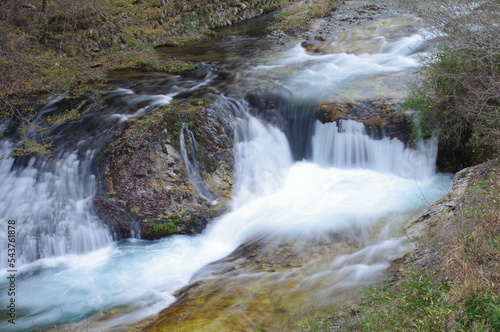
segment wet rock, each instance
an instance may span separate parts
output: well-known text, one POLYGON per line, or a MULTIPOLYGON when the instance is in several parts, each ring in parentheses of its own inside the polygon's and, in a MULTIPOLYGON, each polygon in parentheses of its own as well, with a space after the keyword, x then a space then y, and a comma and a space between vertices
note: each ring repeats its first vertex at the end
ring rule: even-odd
POLYGON ((99 197, 99 196, 94 199, 94 205, 103 220, 115 231, 117 236, 121 238, 126 238, 130 237, 133 232, 137 230, 133 214, 118 206, 112 203, 112 201, 104 197, 99 197))
MULTIPOLYGON (((252 331, 256 322, 261 326, 273 326, 285 320, 289 309, 307 305, 305 291, 299 285, 310 272, 313 276, 317 268, 339 254, 353 252, 359 245, 358 241, 346 234, 331 234, 326 236, 312 239, 262 239, 251 241, 239 247, 229 256, 213 263, 194 276, 191 283, 174 294, 177 298, 176 302, 161 312, 159 318, 144 328, 145 331, 190 330, 225 331, 252 331)), ((328 282, 317 280, 313 277, 308 279, 308 286, 319 292, 327 293, 328 282)), ((332 276, 328 280, 335 282, 336 278, 332 276)))
MULTIPOLYGON (((456 236, 457 231, 456 220, 457 216, 463 217, 463 211, 468 208, 468 195, 466 191, 474 180, 484 178, 485 175, 492 172, 498 172, 499 162, 498 158, 484 163, 466 168, 456 173, 451 191, 446 195, 433 204, 422 214, 410 221, 406 229, 406 233, 410 241, 415 244, 415 249, 410 253, 404 257, 397 263, 416 270, 425 269, 429 271, 433 271, 437 268, 443 266, 439 264, 439 255, 437 254, 435 244, 429 243, 429 238, 440 238, 452 236, 456 236)), ((394 266, 396 271, 398 266, 394 266)))
POLYGON ((386 136, 393 138, 397 138, 403 142, 408 142, 411 129, 408 116, 400 110, 400 105, 397 101, 385 100, 371 100, 369 101, 335 102, 327 104, 321 106, 318 115, 318 119, 324 123, 350 119, 364 123, 367 134, 375 138, 382 138, 386 136))
POLYGON ((225 111, 213 109, 208 105, 202 106, 199 99, 181 106, 161 108, 140 119, 128 124, 126 129, 104 149, 103 158, 105 173, 105 182, 102 194, 98 195, 99 211, 122 238, 127 236, 133 228, 132 221, 136 222, 143 238, 153 239, 177 233, 192 234, 201 232, 209 220, 224 209, 215 207, 200 193, 187 176, 186 167, 180 152, 180 136, 183 125, 193 132, 196 142, 186 141, 186 145, 197 144, 196 155, 189 158, 197 158, 202 178, 208 190, 221 201, 225 201, 231 190, 233 161, 232 148, 232 129, 230 123, 230 115, 221 113, 225 111), (124 215, 128 215, 121 221, 117 220, 124 215))

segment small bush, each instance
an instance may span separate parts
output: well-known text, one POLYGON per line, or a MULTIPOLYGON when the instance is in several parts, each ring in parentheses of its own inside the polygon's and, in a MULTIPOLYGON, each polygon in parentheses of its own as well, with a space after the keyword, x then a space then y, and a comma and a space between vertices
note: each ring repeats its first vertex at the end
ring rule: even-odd
POLYGON ((417 111, 417 126, 414 133, 424 136, 437 133, 440 139, 441 151, 450 161, 449 170, 456 171, 466 166, 493 158, 500 153, 500 72, 500 25, 494 23, 500 21, 500 3, 495 0, 482 1, 480 6, 473 0, 429 0, 419 1, 399 0, 404 4, 433 25, 441 35, 441 40, 436 53, 428 59, 420 72, 420 80, 413 84, 411 94, 404 107, 417 111))

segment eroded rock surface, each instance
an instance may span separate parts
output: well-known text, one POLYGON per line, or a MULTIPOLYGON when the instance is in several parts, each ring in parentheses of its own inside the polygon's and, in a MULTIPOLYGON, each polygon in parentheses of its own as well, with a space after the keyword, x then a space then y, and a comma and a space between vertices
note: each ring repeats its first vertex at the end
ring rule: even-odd
POLYGON ((482 179, 485 175, 491 172, 495 172, 499 166, 498 160, 493 160, 479 165, 466 168, 456 174, 451 191, 446 195, 432 205, 422 214, 409 223, 406 232, 409 240, 415 244, 415 248, 413 252, 399 261, 396 267, 402 264, 412 267, 416 270, 425 269, 429 271, 433 271, 440 266, 439 260, 442 254, 436 251, 439 251, 438 244, 428 244, 435 238, 446 238, 452 236, 457 236, 457 226, 453 224, 458 216, 462 216, 463 210, 467 208, 467 191, 471 184, 475 180, 482 179))

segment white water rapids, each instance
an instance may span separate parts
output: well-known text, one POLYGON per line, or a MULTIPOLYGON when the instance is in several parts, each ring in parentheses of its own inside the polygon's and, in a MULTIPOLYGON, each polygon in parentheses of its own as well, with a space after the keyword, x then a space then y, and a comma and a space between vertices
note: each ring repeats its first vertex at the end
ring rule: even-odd
MULTIPOLYGON (((415 150, 395 139, 373 140, 364 133, 361 124, 351 121, 342 122, 340 131, 336 124, 316 123, 311 143, 313 155, 310 160, 293 161, 289 143, 284 132, 245 113, 236 125, 235 154, 235 188, 229 212, 213 221, 202 234, 195 236, 175 236, 152 242, 134 239, 113 243, 108 229, 101 224, 89 203, 95 190, 95 181, 86 163, 90 155, 81 160, 71 153, 51 170, 42 173, 33 162, 21 169, 12 169, 12 158, 0 161, 0 208, 1 242, 6 242, 7 219, 16 219, 19 234, 25 231, 20 228, 38 227, 29 251, 18 252, 16 290, 17 320, 15 325, 9 324, 4 314, 0 321, 0 331, 30 331, 81 320, 92 314, 115 307, 125 308, 119 316, 94 324, 97 330, 108 330, 129 325, 156 313, 175 301, 173 293, 189 283, 194 274, 208 264, 226 256, 248 240, 261 236, 271 237, 306 238, 328 233, 367 228, 383 222, 389 227, 443 195, 450 186, 450 176, 435 174, 436 141, 421 142, 415 150), (42 241, 53 243, 43 249, 49 252, 33 262, 42 241)), ((337 89, 343 82, 353 84, 353 76, 358 79, 364 75, 381 75, 415 68, 418 64, 416 56, 410 50, 422 40, 416 35, 402 38, 388 44, 376 54, 333 54, 313 57, 298 49, 287 51, 281 64, 267 63, 252 70, 252 81, 262 73, 292 64, 297 68, 282 81, 295 94, 324 94, 337 89)), ((367 283, 377 279, 390 260, 409 250, 403 239, 382 232, 375 243, 351 255, 342 256, 331 262, 329 269, 340 266, 352 285, 367 283)), ((7 251, 1 247, 0 297, 3 309, 7 301, 7 251)), ((326 270, 306 277, 302 284, 330 271, 326 270)), ((8 152, 11 143, 4 142, 3 151, 8 152)))

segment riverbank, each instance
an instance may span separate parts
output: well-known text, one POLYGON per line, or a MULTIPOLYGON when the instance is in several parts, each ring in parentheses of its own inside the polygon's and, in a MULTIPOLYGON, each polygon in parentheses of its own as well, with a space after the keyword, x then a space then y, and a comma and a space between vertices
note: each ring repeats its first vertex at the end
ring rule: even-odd
POLYGON ((1 37, 0 50, 3 60, 0 64, 3 76, 0 80, 1 102, 17 105, 26 97, 40 92, 59 93, 70 91, 77 93, 86 93, 89 88, 88 82, 107 80, 106 73, 117 70, 135 70, 169 72, 177 74, 190 67, 169 56, 161 56, 153 49, 161 45, 179 45, 214 34, 213 29, 233 24, 278 9, 289 2, 285 0, 273 1, 268 0, 250 1, 218 1, 212 4, 201 1, 129 1, 111 2, 98 0, 84 4, 75 4, 68 0, 42 2, 42 8, 37 4, 8 0, 1 3, 0 26, 3 32, 1 37))
MULTIPOLYGON (((198 67, 195 62, 178 60, 175 55, 157 52, 156 48, 163 45, 184 45, 190 42, 216 35, 215 29, 232 25, 286 6, 297 1, 281 0, 247 0, 206 2, 202 1, 129 1, 111 2, 98 0, 81 5, 66 0, 44 2, 38 4, 8 0, 0 3, 0 54, 2 58, 0 62, 0 118, 7 128, 3 135, 9 135, 20 126, 22 146, 16 149, 15 155, 40 154, 51 154, 51 142, 42 142, 31 138, 26 133, 36 128, 31 122, 36 116, 39 101, 49 95, 58 95, 64 98, 98 95, 103 85, 118 77, 123 78, 127 75, 116 75, 115 72, 137 72, 170 74, 177 75, 198 67)), ((308 18, 325 15, 337 0, 320 0, 306 6, 308 18)), ((79 120, 74 109, 51 120, 58 123, 79 120)))

